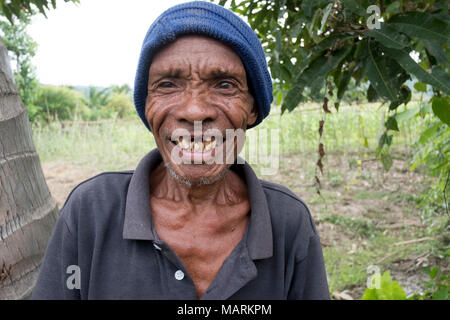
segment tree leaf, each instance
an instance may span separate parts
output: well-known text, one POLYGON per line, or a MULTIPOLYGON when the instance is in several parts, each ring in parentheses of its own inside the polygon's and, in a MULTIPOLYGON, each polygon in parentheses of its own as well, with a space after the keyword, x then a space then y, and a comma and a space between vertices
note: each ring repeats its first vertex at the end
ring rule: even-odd
POLYGON ((365 10, 363 8, 367 7, 362 5, 355 0, 343 0, 342 2, 345 8, 349 9, 351 12, 356 14, 361 17, 365 17, 367 14, 365 10))
POLYGON ((437 276, 439 270, 437 266, 436 266, 430 271, 429 275, 432 280, 437 276))
POLYGON ((402 49, 408 45, 408 39, 403 35, 397 32, 394 28, 387 24, 382 23, 380 29, 373 29, 368 31, 367 34, 375 39, 385 46, 391 48, 398 49, 402 49))
POLYGON ((445 67, 450 68, 449 58, 445 53, 442 48, 442 44, 437 41, 423 39, 422 42, 425 47, 428 51, 437 61, 445 66, 445 67))
POLYGON ((392 157, 388 154, 381 156, 380 160, 386 172, 388 172, 392 166, 393 165, 393 161, 392 157))
MULTIPOLYGON (((418 81, 424 82, 431 85, 437 89, 441 90, 447 94, 450 94, 450 82, 448 74, 444 71, 434 71, 433 69, 431 74, 429 73, 418 64, 410 57, 409 53, 402 50, 398 50, 390 48, 384 48, 384 52, 397 61, 407 72, 412 74, 417 77, 418 81)), ((438 66, 434 68, 440 69, 438 66)))
POLYGON ((325 7, 323 17, 322 17, 320 29, 319 30, 321 34, 322 32, 324 27, 328 19, 332 6, 333 6, 333 2, 331 2, 325 7))
POLYGON ((406 105, 411 99, 411 91, 408 86, 404 85, 400 88, 398 96, 396 100, 391 102, 390 106, 389 104, 389 109, 391 110, 395 110, 397 107, 403 103, 406 105))
POLYGON ((419 140, 419 144, 424 144, 436 133, 438 128, 441 124, 442 123, 439 122, 435 123, 424 131, 422 133, 420 136, 419 140))
POLYGON ((433 293, 432 298, 434 300, 448 300, 448 293, 449 291, 447 286, 445 286, 445 287, 433 293))
POLYGON ((417 91, 422 92, 426 92, 427 90, 427 85, 425 83, 421 82, 416 82, 414 85, 414 87, 417 91))
POLYGON ((302 83, 298 82, 294 87, 290 89, 285 98, 281 109, 281 110, 283 114, 286 110, 291 111, 297 107, 300 102, 304 100, 304 96, 302 94, 304 88, 306 84, 307 83, 302 83))
MULTIPOLYGON (((308 68, 297 76, 295 80, 295 85, 288 93, 283 104, 282 109, 283 113, 285 110, 292 111, 296 107, 303 98, 302 93, 304 89, 307 85, 310 85, 312 90, 314 90, 318 87, 320 83, 324 81, 326 75, 340 63, 351 50, 351 47, 347 46, 335 52, 327 58, 328 57, 321 56, 312 62, 308 68)), ((318 92, 312 92, 313 94, 318 92)))
POLYGON ((402 287, 400 286, 398 282, 391 280, 389 269, 380 277, 380 286, 377 290, 376 288, 372 289, 367 288, 361 300, 406 300, 406 294, 402 287))
POLYGON ((301 4, 301 9, 302 7, 303 11, 307 17, 312 17, 313 13, 313 9, 315 0, 303 0, 301 4))
POLYGON ((395 1, 386 7, 385 12, 389 14, 392 14, 400 10, 401 2, 397 1, 395 1))
POLYGON ((397 113, 395 116, 397 122, 407 120, 413 117, 420 112, 420 108, 418 105, 417 107, 408 109, 402 112, 397 113))
POLYGON ((395 116, 390 116, 386 122, 385 126, 387 130, 390 130, 399 131, 398 124, 395 116))
POLYGON ((338 85, 337 84, 338 89, 337 96, 338 100, 341 100, 347 88, 351 78, 352 74, 352 72, 348 70, 347 70, 343 73, 338 85))
POLYGON ((371 48, 371 45, 368 46, 369 53, 368 57, 366 61, 366 71, 365 73, 371 84, 375 89, 380 96, 394 102, 397 98, 395 91, 390 82, 389 70, 386 65, 385 57, 380 55, 376 55, 371 48))
POLYGON ((389 20, 388 23, 398 31, 406 34, 412 38, 418 37, 417 38, 429 40, 436 40, 442 43, 448 43, 450 40, 450 31, 449 24, 441 20, 434 18, 431 13, 415 12, 407 12, 392 16, 389 20))
POLYGON ((392 142, 392 135, 388 135, 387 132, 384 132, 379 139, 379 143, 378 147, 380 151, 381 151, 384 145, 386 145, 390 146, 392 142))
POLYGON ((377 101, 378 97, 378 95, 376 91, 372 85, 369 85, 366 96, 368 96, 367 97, 368 102, 373 102, 377 101))
POLYGON ((434 114, 443 122, 450 126, 450 104, 448 98, 449 97, 445 98, 434 97, 432 103, 432 109, 434 114))

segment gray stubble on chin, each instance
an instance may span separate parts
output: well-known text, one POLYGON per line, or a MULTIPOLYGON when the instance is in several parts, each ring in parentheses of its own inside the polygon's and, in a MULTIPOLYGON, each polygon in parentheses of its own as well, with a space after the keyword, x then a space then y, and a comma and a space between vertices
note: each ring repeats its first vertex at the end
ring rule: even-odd
POLYGON ((226 167, 216 176, 212 178, 207 178, 201 177, 199 183, 195 184, 193 184, 191 180, 180 177, 174 170, 169 162, 165 162, 165 166, 168 170, 169 173, 174 179, 188 187, 198 187, 204 185, 209 185, 214 183, 222 179, 228 171, 228 168, 226 167))

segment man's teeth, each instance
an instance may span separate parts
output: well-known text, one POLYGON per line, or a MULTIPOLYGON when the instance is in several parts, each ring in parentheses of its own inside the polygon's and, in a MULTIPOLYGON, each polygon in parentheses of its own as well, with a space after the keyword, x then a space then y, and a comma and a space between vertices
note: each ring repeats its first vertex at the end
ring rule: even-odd
POLYGON ((216 140, 211 141, 211 137, 207 137, 206 136, 205 141, 189 141, 189 140, 182 137, 180 137, 178 141, 175 142, 184 150, 194 152, 209 151, 215 148, 217 143, 216 140))

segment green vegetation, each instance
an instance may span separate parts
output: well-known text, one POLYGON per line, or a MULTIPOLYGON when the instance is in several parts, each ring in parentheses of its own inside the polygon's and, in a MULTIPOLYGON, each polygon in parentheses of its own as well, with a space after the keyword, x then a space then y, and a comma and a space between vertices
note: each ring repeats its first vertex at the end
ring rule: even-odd
POLYGON ((118 170, 134 168, 139 160, 149 151, 156 146, 152 135, 142 124, 140 120, 136 116, 136 120, 121 120, 113 118, 96 122, 72 121, 74 122, 52 122, 48 125, 42 126, 38 124, 33 126, 33 136, 36 147, 42 162, 65 161, 75 164, 91 166, 104 170, 118 170))
POLYGON ((0 35, 3 42, 9 53, 10 59, 12 63, 12 69, 16 84, 23 102, 27 105, 31 105, 34 99, 38 84, 35 73, 35 68, 32 64, 31 59, 36 54, 37 44, 25 31, 31 22, 31 17, 21 13, 19 17, 13 18, 14 23, 12 24, 8 21, 4 20, 0 20, 0 35))
MULTIPOLYGON (((383 111, 381 111, 372 104, 365 103, 357 105, 342 105, 339 112, 327 114, 323 134, 321 140, 325 148, 325 152, 336 152, 349 153, 353 152, 364 153, 372 153, 377 146, 379 133, 383 130, 383 111)), ((319 120, 324 118, 316 104, 306 104, 302 110, 298 109, 281 115, 278 108, 274 107, 269 117, 255 130, 274 129, 279 129, 280 139, 280 154, 296 154, 300 152, 316 151, 319 141, 319 120)), ((399 124, 403 130, 395 133, 394 149, 405 148, 409 149, 412 142, 415 138, 416 132, 420 132, 424 127, 424 121, 419 116, 405 120, 399 124)))
POLYGON ((340 215, 333 214, 329 215, 324 215, 320 216, 320 220, 317 222, 325 221, 329 222, 335 225, 343 227, 345 231, 349 233, 350 235, 357 236, 372 237, 376 236, 379 229, 370 219, 355 217, 342 216, 340 215))
POLYGON ((379 288, 367 288, 361 300, 406 300, 406 294, 402 287, 396 281, 392 281, 389 271, 386 271, 383 275, 379 275, 377 280, 379 288))
POLYGON ((367 288, 361 300, 423 300, 427 299, 438 300, 448 300, 450 296, 450 276, 442 274, 440 268, 436 266, 432 268, 425 266, 424 268, 430 279, 423 282, 426 288, 425 292, 411 295, 407 297, 405 292, 398 282, 391 279, 389 270, 385 271, 384 275, 376 274, 371 278, 372 282, 373 288, 367 288))

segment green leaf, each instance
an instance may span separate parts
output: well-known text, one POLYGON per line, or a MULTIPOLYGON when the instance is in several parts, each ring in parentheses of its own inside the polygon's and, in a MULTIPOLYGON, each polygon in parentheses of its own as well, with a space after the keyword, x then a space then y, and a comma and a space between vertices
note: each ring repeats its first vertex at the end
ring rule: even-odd
MULTIPOLYGON (((282 107, 282 111, 286 110, 291 111, 296 107, 303 98, 302 93, 305 87, 309 85, 313 91, 324 81, 326 75, 340 63, 351 50, 351 47, 347 46, 335 52, 331 55, 329 57, 321 56, 312 62, 308 68, 297 76, 294 81, 295 85, 287 94, 282 107)), ((317 92, 312 92, 312 94, 316 94, 317 92)))
POLYGON ((385 126, 387 130, 390 130, 399 131, 398 124, 395 116, 390 116, 386 122, 385 126))
POLYGON ((395 90, 390 82, 391 79, 389 73, 390 70, 387 68, 385 57, 381 55, 375 54, 369 45, 368 47, 369 53, 368 57, 366 61, 366 71, 365 73, 371 84, 375 89, 380 96, 394 102, 397 98, 395 90))
POLYGON ((315 0, 306 0, 302 1, 301 7, 303 10, 303 11, 307 17, 312 17, 313 13, 313 9, 315 0))
POLYGON ((431 13, 413 12, 409 12, 403 13, 394 16, 387 22, 398 31, 406 34, 412 38, 416 37, 422 39, 439 41, 442 43, 448 43, 450 40, 450 29, 449 24, 441 20, 434 18, 431 13))
POLYGON ((355 0, 343 0, 342 2, 345 8, 349 9, 351 12, 357 14, 358 16, 365 17, 367 14, 363 6, 355 0))
POLYGON ((414 85, 414 87, 417 91, 422 92, 426 92, 427 90, 426 84, 422 82, 416 82, 414 85))
POLYGON ((425 47, 428 51, 437 61, 445 66, 445 67, 450 68, 450 66, 449 59, 444 51, 443 52, 442 46, 443 44, 438 42, 438 41, 427 40, 423 39, 422 42, 425 47))
POLYGON ((280 90, 276 97, 276 105, 279 106, 280 106, 283 98, 283 91, 280 90))
POLYGON ((11 12, 7 6, 2 6, 2 12, 11 24, 13 23, 12 13, 11 12))
POLYGON ((437 266, 435 266, 430 272, 429 274, 431 279, 433 280, 437 275, 439 270, 437 266))
POLYGON ((367 137, 364 137, 363 139, 363 143, 366 149, 367 148, 368 150, 369 146, 367 137))
POLYGON ((338 89, 337 96, 338 100, 341 100, 347 88, 351 78, 352 74, 352 72, 348 70, 345 70, 340 80, 338 86, 337 84, 338 89))
POLYGON ((389 269, 381 276, 380 281, 380 288, 376 289, 366 289, 366 290, 361 300, 406 300, 406 294, 402 287, 400 286, 398 282, 391 280, 389 269))
POLYGON ((376 91, 372 85, 369 85, 367 92, 367 98, 368 102, 373 102, 377 101, 378 97, 378 95, 376 91))
POLYGON ((441 124, 440 122, 437 122, 430 127, 423 131, 420 137, 419 138, 419 144, 424 144, 433 136, 434 136, 438 128, 441 124))
POLYGON ((391 110, 395 110, 397 107, 403 103, 406 105, 411 99, 411 92, 408 86, 403 85, 400 89, 398 96, 396 100, 391 102, 390 106, 389 104, 389 109, 391 110))
POLYGON ((432 103, 432 109, 434 114, 443 122, 450 126, 450 105, 448 97, 444 98, 434 97, 432 103))
POLYGON ((391 145, 393 136, 392 135, 388 135, 385 131, 381 136, 379 140, 379 147, 380 153, 384 145, 388 145, 389 146, 391 145))
POLYGON ((401 3, 400 1, 395 1, 391 3, 391 4, 386 7, 385 12, 385 13, 390 14, 396 13, 400 9, 401 3))
POLYGON ((391 48, 397 49, 401 49, 408 45, 408 39, 403 35, 397 32, 394 28, 389 25, 382 23, 380 29, 373 29, 368 31, 367 34, 375 39, 385 46, 391 48))
POLYGON ((393 162, 392 157, 388 154, 381 156, 380 160, 386 172, 388 172, 392 166, 393 162))
POLYGON ((395 117, 397 121, 397 122, 407 120, 413 117, 420 112, 420 108, 418 105, 417 107, 406 110, 402 112, 396 114, 395 117))
POLYGON ((445 287, 433 293, 432 298, 434 300, 448 300, 449 291, 448 287, 445 287))
POLYGON ((447 94, 450 94, 450 76, 444 71, 438 67, 433 68, 432 73, 429 73, 418 64, 410 57, 409 53, 402 50, 398 50, 390 48, 384 48, 384 52, 397 61, 407 72, 412 74, 417 77, 420 81, 431 85, 447 94))
POLYGON ((322 33, 324 27, 326 22, 327 22, 329 15, 333 5, 333 2, 332 2, 328 4, 324 10, 324 14, 321 21, 320 33, 322 33))
POLYGON ((307 83, 298 83, 287 93, 286 98, 285 98, 281 109, 283 114, 286 110, 291 111, 296 108, 301 101, 304 101, 304 97, 302 94, 304 88, 306 84, 307 83))

